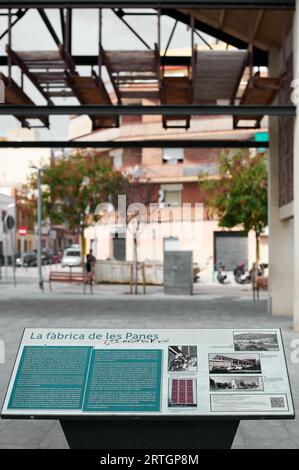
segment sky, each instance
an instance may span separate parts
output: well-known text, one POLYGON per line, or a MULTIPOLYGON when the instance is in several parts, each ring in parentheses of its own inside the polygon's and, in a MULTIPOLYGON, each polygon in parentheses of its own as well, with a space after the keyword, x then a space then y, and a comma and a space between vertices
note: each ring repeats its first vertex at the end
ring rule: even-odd
MULTIPOLYGON (((32 9, 14 26, 12 33, 12 48, 17 51, 34 50, 56 50, 56 45, 53 40, 36 10, 32 9)), ((72 35, 73 45, 73 55, 98 54, 98 12, 94 10, 73 10, 73 31, 72 35)), ((142 43, 137 39, 111 10, 105 9, 103 13, 103 49, 127 50, 144 49, 142 43)), ((157 41, 157 16, 129 16, 125 18, 136 30, 151 47, 157 41)), ((67 139, 68 133, 68 117, 50 117, 51 130, 39 130, 39 139, 44 140, 67 139)), ((169 48, 189 48, 191 43, 191 34, 186 25, 179 23, 169 48)), ((161 22, 161 48, 165 47, 175 21, 162 15, 161 22)), ((0 116, 0 137, 6 135, 7 131, 20 126, 19 122, 13 117, 6 117, 0 116)), ((33 100, 37 104, 46 104, 39 93, 26 78, 24 84, 25 91, 33 100)), ((58 11, 54 10, 46 10, 49 18, 61 38, 60 22, 58 11)), ((6 35, 0 42, 0 55, 4 54, 8 39, 6 35)), ((7 17, 0 17, 0 34, 7 28, 7 17)), ((76 100, 65 99, 55 99, 57 104, 77 104, 76 100)), ((14 68, 13 77, 17 83, 20 83, 20 74, 18 69, 14 68)), ((78 67, 80 73, 90 73, 90 68, 78 67)), ((7 68, 3 66, 0 70, 7 74, 7 68)), ((201 41, 198 37, 196 40, 199 44, 201 41)))

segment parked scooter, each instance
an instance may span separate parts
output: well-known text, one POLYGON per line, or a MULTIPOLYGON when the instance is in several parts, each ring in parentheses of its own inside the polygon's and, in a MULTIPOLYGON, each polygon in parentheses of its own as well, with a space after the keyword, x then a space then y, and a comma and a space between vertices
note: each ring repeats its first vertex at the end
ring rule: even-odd
POLYGON ((241 261, 236 267, 233 272, 234 274, 234 278, 236 283, 241 284, 247 284, 251 282, 251 273, 247 270, 245 270, 245 264, 242 262, 241 261))
POLYGON ((217 275, 217 281, 222 284, 225 284, 225 282, 227 279, 227 274, 225 268, 225 266, 221 263, 219 266, 218 272, 217 275))

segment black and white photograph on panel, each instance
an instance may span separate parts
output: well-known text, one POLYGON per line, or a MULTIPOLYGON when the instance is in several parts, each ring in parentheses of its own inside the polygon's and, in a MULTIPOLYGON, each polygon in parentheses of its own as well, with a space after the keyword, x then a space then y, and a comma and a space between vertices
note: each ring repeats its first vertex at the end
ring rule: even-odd
POLYGON ((262 377, 246 376, 236 377, 238 376, 214 376, 212 379, 210 376, 210 391, 213 392, 222 391, 220 392, 227 391, 262 391, 264 390, 262 377))
POLYGON ((193 372, 197 371, 197 346, 192 346, 169 346, 168 351, 168 372, 193 372))
POLYGON ((210 373, 231 373, 229 374, 237 373, 261 373, 261 369, 260 354, 209 354, 209 369, 210 373))
POLYGON ((279 351, 279 347, 277 333, 273 332, 245 332, 234 332, 234 343, 235 351, 279 351))

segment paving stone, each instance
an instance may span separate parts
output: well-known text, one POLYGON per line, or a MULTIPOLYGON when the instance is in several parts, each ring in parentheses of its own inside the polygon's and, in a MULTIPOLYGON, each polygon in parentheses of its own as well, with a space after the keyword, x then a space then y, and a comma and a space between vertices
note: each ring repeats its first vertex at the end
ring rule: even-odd
POLYGON ((42 433, 41 431, 32 430, 28 424, 27 431, 23 430, 18 430, 16 425, 16 429, 12 429, 8 430, 7 428, 0 432, 0 442, 3 447, 6 444, 11 445, 15 444, 19 446, 24 446, 30 448, 34 448, 38 447, 45 437, 47 432, 42 433))
POLYGON ((11 422, 8 420, 1 420, 0 418, 0 432, 11 422))
POLYGON ((40 444, 39 447, 41 449, 69 449, 69 447, 63 432, 59 423, 57 422, 56 422, 40 444))
POLYGON ((267 450, 274 449, 298 449, 299 447, 294 441, 293 439, 277 439, 272 438, 272 439, 268 438, 266 439, 261 438, 259 439, 247 439, 245 442, 246 449, 269 449, 267 450))
POLYGON ((51 420, 10 420, 8 425, 4 429, 9 431, 13 431, 17 430, 19 432, 27 432, 30 427, 30 431, 37 432, 41 432, 46 433, 52 428, 55 423, 55 421, 51 420))
POLYGON ((283 439, 291 438, 291 434, 284 424, 279 421, 269 420, 270 421, 252 420, 246 421, 245 419, 240 425, 240 432, 242 436, 245 440, 250 439, 259 438, 264 439, 271 438, 274 436, 279 436, 283 439))
POLYGON ((243 437, 239 431, 238 431, 235 437, 232 447, 232 449, 243 448, 244 450, 245 446, 245 441, 243 437))

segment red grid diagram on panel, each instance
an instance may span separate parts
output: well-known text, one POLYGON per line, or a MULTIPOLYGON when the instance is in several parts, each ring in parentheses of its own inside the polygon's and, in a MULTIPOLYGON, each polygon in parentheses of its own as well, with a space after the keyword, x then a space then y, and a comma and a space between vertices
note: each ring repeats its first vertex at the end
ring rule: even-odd
POLYGON ((172 384, 172 395, 171 395, 173 404, 194 404, 193 384, 192 380, 188 379, 173 379, 172 384))

